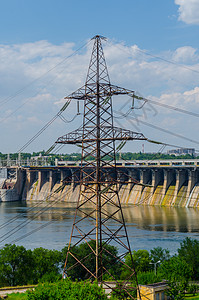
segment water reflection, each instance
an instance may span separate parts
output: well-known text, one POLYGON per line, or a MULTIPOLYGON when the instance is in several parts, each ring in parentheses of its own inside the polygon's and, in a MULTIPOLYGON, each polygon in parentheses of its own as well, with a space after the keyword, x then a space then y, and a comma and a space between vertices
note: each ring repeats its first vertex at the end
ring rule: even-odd
POLYGON ((147 230, 160 231, 191 232, 199 232, 199 224, 198 219, 199 213, 198 209, 189 208, 178 208, 164 207, 142 206, 135 207, 131 206, 123 207, 126 223, 132 223, 136 224, 137 228, 147 230))
MULTIPOLYGON (((15 202, 11 203, 0 203, 0 247, 7 243, 11 243, 17 239, 20 239, 16 244, 23 245, 28 248, 43 247, 59 250, 65 246, 69 239, 75 211, 75 203, 60 203, 54 204, 50 203, 38 203, 15 202), (26 235, 23 239, 19 238, 26 235), (34 231, 31 235, 28 234, 34 231)), ((198 217, 199 213, 198 209, 190 208, 182 208, 160 207, 124 205, 123 210, 131 245, 133 250, 144 249, 149 250, 155 247, 159 246, 170 249, 173 254, 186 236, 199 239, 199 226, 198 217)), ((88 221, 85 221, 84 226, 89 228, 90 224, 88 221)), ((114 222, 110 221, 109 226, 115 226, 114 222)))

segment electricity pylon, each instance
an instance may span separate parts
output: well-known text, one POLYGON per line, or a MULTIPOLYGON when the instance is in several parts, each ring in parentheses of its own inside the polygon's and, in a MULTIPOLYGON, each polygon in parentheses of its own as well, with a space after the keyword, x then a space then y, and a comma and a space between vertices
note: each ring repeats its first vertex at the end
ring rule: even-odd
MULTIPOLYGON (((106 287, 112 290, 117 289, 118 293, 126 291, 130 298, 134 298, 127 288, 127 280, 116 287, 113 283, 118 283, 116 274, 112 274, 113 265, 118 263, 125 266, 124 258, 127 253, 132 257, 130 246, 119 196, 119 183, 116 165, 116 141, 121 141, 118 150, 127 140, 146 140, 143 134, 120 128, 113 126, 112 95, 127 95, 134 96, 134 92, 117 86, 111 85, 105 60, 101 42, 104 38, 98 35, 93 38, 94 42, 91 58, 85 85, 64 99, 70 100, 72 99, 84 101, 84 108, 83 125, 78 129, 59 138, 55 143, 70 144, 76 144, 82 147, 82 155, 80 173, 75 173, 76 180, 80 185, 80 191, 70 238, 64 271, 65 277, 72 268, 83 268, 87 274, 87 278, 94 280, 106 287), (78 245, 82 242, 86 242, 91 252, 81 260, 73 251, 73 247, 78 245), (107 246, 112 244, 119 247, 119 256, 112 254, 107 246), (74 262, 72 266, 68 267, 67 265, 70 255, 74 262), (105 281, 106 277, 111 278, 112 283, 105 281), (94 262, 88 266, 88 261, 94 262)), ((126 267, 131 270, 128 280, 134 279, 137 289, 137 281, 134 268, 126 267)))

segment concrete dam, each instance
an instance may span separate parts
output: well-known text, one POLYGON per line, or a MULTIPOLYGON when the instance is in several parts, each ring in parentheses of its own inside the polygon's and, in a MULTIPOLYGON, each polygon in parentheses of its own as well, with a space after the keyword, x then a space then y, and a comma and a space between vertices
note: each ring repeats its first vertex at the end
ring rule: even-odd
MULTIPOLYGON (((194 160, 137 161, 128 162, 122 161, 117 161, 117 178, 121 203, 126 204, 177 207, 191 207, 195 208, 199 207, 199 160, 194 160), (133 184, 131 177, 141 184, 133 184)), ((59 162, 57 166, 11 167, 7 168, 7 176, 1 188, 1 194, 3 189, 13 191, 18 195, 18 200, 35 201, 56 200, 68 202, 76 202, 80 191, 80 187, 78 181, 78 176, 80 168, 80 162, 59 162), (12 174, 15 170, 16 176, 11 178, 8 174, 12 174), (62 181, 67 178, 64 188, 62 181)), ((1 201, 10 201, 6 200, 1 199, 1 201)))

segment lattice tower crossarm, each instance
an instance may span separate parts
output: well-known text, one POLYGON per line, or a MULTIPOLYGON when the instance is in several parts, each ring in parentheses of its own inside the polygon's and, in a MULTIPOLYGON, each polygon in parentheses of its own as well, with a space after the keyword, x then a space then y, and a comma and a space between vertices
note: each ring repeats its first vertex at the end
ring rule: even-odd
MULTIPOLYGON (((70 144, 80 144, 82 149, 82 155, 80 172, 74 172, 74 177, 80 184, 80 191, 77 203, 76 211, 71 234, 64 271, 66 275, 74 268, 79 268, 85 271, 85 278, 90 278, 104 284, 113 290, 115 288, 104 280, 105 276, 109 276, 114 282, 119 284, 117 280, 117 275, 111 272, 111 266, 117 263, 124 265, 124 258, 127 253, 132 257, 131 251, 119 195, 119 187, 117 179, 118 176, 116 166, 116 141, 139 140, 146 140, 143 134, 120 128, 114 127, 113 122, 112 99, 112 95, 129 95, 133 96, 134 92, 117 86, 111 85, 101 43, 101 36, 95 36, 93 49, 85 85, 67 97, 66 99, 84 100, 84 108, 83 125, 78 129, 70 133, 59 138, 55 143, 70 144), (82 242, 86 242, 90 253, 85 257, 81 259, 73 251, 74 247, 79 245, 82 242), (122 253, 118 256, 113 255, 107 250, 107 246, 112 244, 119 246, 122 253), (68 263, 70 256, 75 263, 68 267, 68 263), (88 267, 87 264, 88 260, 93 262, 92 266, 88 267), (110 221, 114 222, 114 226, 110 225, 110 221), (105 256, 109 260, 109 265, 106 261, 105 256)), ((129 297, 134 298, 128 291, 126 281, 120 287, 125 290, 129 297)), ((133 278, 137 284, 135 271, 133 268, 129 279, 133 278)))

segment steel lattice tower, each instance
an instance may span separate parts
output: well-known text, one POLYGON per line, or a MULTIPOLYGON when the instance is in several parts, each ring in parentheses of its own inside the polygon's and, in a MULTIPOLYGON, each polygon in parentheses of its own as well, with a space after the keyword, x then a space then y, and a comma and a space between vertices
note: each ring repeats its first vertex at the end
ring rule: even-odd
MULTIPOLYGON (((134 92, 117 86, 111 85, 105 60, 101 42, 104 38, 98 35, 93 38, 94 44, 85 85, 64 99, 68 100, 72 99, 84 101, 84 108, 83 125, 76 130, 59 138, 55 143, 72 144, 76 144, 82 147, 82 155, 80 173, 75 172, 76 180, 80 185, 80 190, 70 239, 68 249, 64 272, 67 275, 68 268, 67 263, 69 256, 73 257, 75 263, 70 269, 79 267, 84 268, 88 274, 88 278, 95 280, 112 289, 114 289, 109 283, 104 280, 105 275, 111 277, 113 282, 118 282, 110 270, 104 262, 103 257, 112 255, 108 251, 106 246, 113 244, 121 249, 122 254, 118 257, 112 256, 113 265, 117 263, 124 264, 124 256, 129 252, 132 260, 131 250, 119 196, 119 183, 116 165, 116 141, 123 143, 128 140, 144 140, 146 139, 142 134, 133 132, 122 128, 114 127, 113 122, 112 99, 112 95, 128 95, 133 96, 134 92), (81 260, 72 250, 75 245, 79 245, 82 242, 86 242, 90 249, 90 254, 81 260), (92 270, 86 266, 87 260, 92 260, 95 266, 92 270), (114 226, 110 226, 110 220, 114 222, 114 226)), ((126 289, 127 281, 120 285, 121 290, 126 290, 130 297, 133 298, 126 289)), ((128 279, 134 277, 136 284, 137 281, 134 269, 128 279)))

